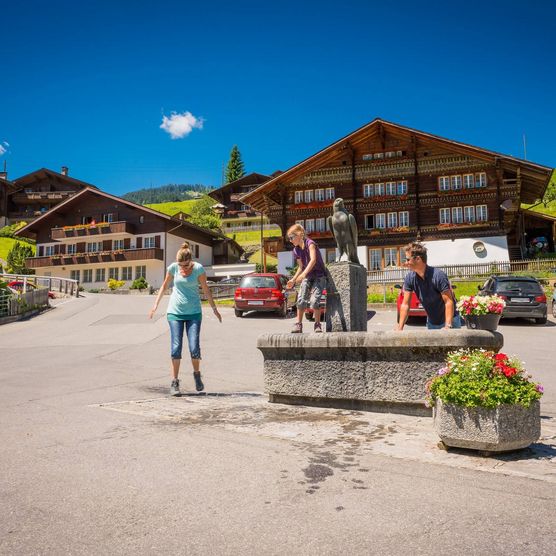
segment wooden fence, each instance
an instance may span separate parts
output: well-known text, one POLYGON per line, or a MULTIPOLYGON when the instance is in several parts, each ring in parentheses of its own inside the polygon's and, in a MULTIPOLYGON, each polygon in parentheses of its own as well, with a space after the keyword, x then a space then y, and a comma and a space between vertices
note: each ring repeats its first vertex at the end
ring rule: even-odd
POLYGON ((49 306, 48 290, 44 288, 40 288, 24 293, 10 293, 5 290, 0 290, 0 317, 8 317, 20 315, 32 310, 45 308, 49 306))
POLYGON ((78 281, 74 279, 45 276, 29 275, 7 274, 0 274, 0 280, 7 282, 16 281, 22 281, 24 284, 29 283, 41 289, 43 288, 49 291, 66 295, 79 297, 78 281))

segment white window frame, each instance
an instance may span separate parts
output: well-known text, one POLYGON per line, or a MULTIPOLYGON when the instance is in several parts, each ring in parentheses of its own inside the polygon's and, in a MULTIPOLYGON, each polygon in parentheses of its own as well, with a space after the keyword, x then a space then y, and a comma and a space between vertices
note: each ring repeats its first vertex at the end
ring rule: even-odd
POLYGON ((396 182, 386 182, 385 187, 385 194, 388 195, 392 195, 392 196, 396 195, 396 182))
POLYGON ((295 224, 297 224, 303 227, 304 229, 305 227, 305 222, 302 218, 302 220, 297 220, 296 219, 295 224))
POLYGON ((53 256, 55 253, 55 246, 53 245, 45 245, 45 251, 44 249, 45 255, 46 256, 53 256))
POLYGON ((304 201, 305 203, 309 203, 313 202, 314 198, 314 191, 312 190, 305 190, 304 193, 304 201))
POLYGON ((91 273, 93 272, 92 269, 83 269, 83 283, 92 283, 93 274, 91 273))
POLYGON ((455 224, 460 224, 464 222, 463 219, 463 208, 461 207, 452 207, 452 223, 455 224))
POLYGON ((325 194, 326 198, 326 200, 331 200, 335 198, 335 188, 333 187, 329 188, 326 188, 325 194))
POLYGON ((462 176, 460 175, 454 175, 450 176, 450 185, 452 190, 461 190, 462 188, 462 176))
POLYGON ((323 188, 320 188, 315 190, 315 200, 319 202, 325 201, 325 192, 323 188))
POLYGON ((124 239, 114 239, 113 242, 113 250, 123 250, 124 248, 124 239))
POLYGON ((451 223, 451 212, 450 208, 440 208, 439 211, 439 223, 442 224, 447 224, 451 223))
POLYGON ((382 270, 382 249, 378 248, 372 248, 368 250, 369 256, 369 270, 382 270))
POLYGON ((391 266, 398 266, 398 252, 399 254, 398 248, 384 248, 384 268, 387 268, 391 266))
POLYGON ((383 183, 378 183, 376 184, 375 185, 375 195, 378 196, 383 196, 384 194, 385 188, 385 184, 383 183))
POLYGON ((374 229, 375 223, 375 215, 373 214, 366 214, 364 218, 365 229, 370 230, 370 229, 374 229), (372 220, 372 226, 369 226, 369 218, 373 219, 372 220))
POLYGON ((146 265, 138 265, 136 266, 135 267, 135 279, 139 279, 141 277, 145 277, 146 280, 146 265), (141 270, 144 269, 144 271, 141 270))
POLYGON ((477 222, 488 222, 488 209, 487 205, 478 205, 475 207, 476 213, 476 218, 477 222))
POLYGON ((364 184, 363 187, 363 196, 368 198, 374 196, 374 184, 364 184))
POLYGON ((119 267, 109 267, 108 278, 110 279, 119 280, 119 267))
POLYGON ((399 219, 399 226, 402 227, 409 227, 409 211, 400 211, 398 221, 399 219))
POLYGON ((467 223, 474 223, 475 221, 475 207, 473 206, 464 206, 464 222, 467 223))
POLYGON ((449 191, 450 189, 450 177, 448 176, 440 176, 438 179, 438 187, 439 191, 449 191))
POLYGON ((69 255, 73 255, 77 253, 77 245, 75 244, 68 244, 67 247, 67 254, 69 255))
POLYGON ((86 249, 87 253, 96 253, 100 251, 100 245, 102 245, 98 242, 88 242, 86 246, 86 249))
POLYGON ((305 229, 307 233, 311 233, 315 231, 315 223, 314 219, 306 219, 305 222, 305 229))
POLYGON ((386 227, 386 214, 384 213, 377 213, 379 214, 375 214, 375 227, 379 229, 385 229, 386 227))
POLYGON ((479 188, 483 188, 487 186, 487 176, 486 172, 481 172, 476 174, 476 187, 479 188))
POLYGON ((122 280, 127 281, 131 281, 133 276, 132 271, 133 273, 133 267, 131 266, 126 266, 121 268, 122 272, 121 274, 122 276, 122 280))
POLYGON ((407 180, 404 180, 397 182, 397 194, 400 195, 406 195, 408 190, 408 184, 407 180))
POLYGON ((326 227, 325 218, 319 218, 315 219, 315 231, 318 232, 324 232, 326 231, 326 227))
POLYGON ((390 212, 388 213, 387 214, 387 228, 394 228, 398 226, 398 213, 396 212, 390 212))
POLYGON ((95 282, 105 282, 106 275, 106 271, 105 268, 96 268, 95 271, 95 282))
POLYGON ((474 188, 474 174, 464 174, 463 177, 463 185, 464 189, 470 189, 474 188))
POLYGON ((79 283, 80 281, 80 270, 78 269, 74 270, 71 270, 70 273, 70 279, 77 280, 79 283))
POLYGON ((145 236, 143 242, 143 248, 148 249, 155 248, 156 244, 156 236, 145 236))
POLYGON ((301 204, 303 201, 303 191, 295 191, 294 196, 294 203, 297 204, 301 204))

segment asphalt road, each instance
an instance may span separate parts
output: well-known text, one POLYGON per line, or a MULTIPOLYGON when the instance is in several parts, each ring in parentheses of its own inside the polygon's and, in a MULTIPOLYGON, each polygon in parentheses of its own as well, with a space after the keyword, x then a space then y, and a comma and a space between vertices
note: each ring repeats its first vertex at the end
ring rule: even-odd
MULTIPOLYGON (((208 395, 194 396, 190 369, 184 369, 182 382, 190 395, 169 399, 168 333, 165 318, 145 319, 153 297, 90 295, 63 303, 40 317, 0 327, 1 501, 0 554, 431 554, 556 554, 556 440, 544 437, 545 452, 526 452, 513 458, 483 458, 461 453, 446 454, 437 449, 429 420, 268 404, 262 395, 262 357, 255 347, 256 336, 263 332, 289 330, 293 321, 253 314, 237 320, 230 309, 224 309, 222 325, 207 311, 202 330, 203 373, 208 395)), ((542 406, 545 423, 553 424, 556 414, 555 323, 542 327, 512 323, 502 324, 506 352, 518 354, 547 389, 542 406)), ((369 330, 393 328, 395 313, 380 311, 371 316, 369 330)))

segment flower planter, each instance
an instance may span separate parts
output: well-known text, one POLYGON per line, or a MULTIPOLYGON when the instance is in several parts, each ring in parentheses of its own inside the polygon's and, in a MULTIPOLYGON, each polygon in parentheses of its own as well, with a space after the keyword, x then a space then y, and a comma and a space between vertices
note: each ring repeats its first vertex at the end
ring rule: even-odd
POLYGON ((498 325, 502 314, 486 314, 484 315, 465 315, 465 321, 467 328, 481 330, 488 330, 492 331, 497 330, 498 325))
POLYGON ((449 447, 464 448, 492 452, 502 452, 521 449, 538 440, 541 431, 540 410, 540 401, 534 401, 528 409, 520 405, 501 405, 495 408, 465 407, 452 404, 445 404, 438 398, 433 413, 435 430, 445 445, 449 447))

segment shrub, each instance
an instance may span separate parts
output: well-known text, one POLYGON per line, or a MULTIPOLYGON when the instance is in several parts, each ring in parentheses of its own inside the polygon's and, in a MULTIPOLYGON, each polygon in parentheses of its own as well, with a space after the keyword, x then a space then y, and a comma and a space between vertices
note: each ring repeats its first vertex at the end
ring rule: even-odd
POLYGON ((132 286, 131 284, 130 289, 138 289, 140 290, 148 288, 149 285, 146 280, 145 277, 141 276, 133 281, 132 286))
POLYGON ((125 281, 121 280, 111 279, 109 279, 107 283, 108 288, 112 291, 114 291, 124 286, 125 285, 125 281))
POLYGON ((544 390, 541 385, 530 381, 531 377, 523 368, 521 361, 502 353, 496 353, 479 349, 463 349, 448 353, 446 366, 438 371, 437 375, 427 383, 427 399, 428 405, 434 405, 437 398, 444 402, 466 407, 477 407, 494 408, 502 404, 518 404, 528 408, 533 401, 540 399, 544 390))

